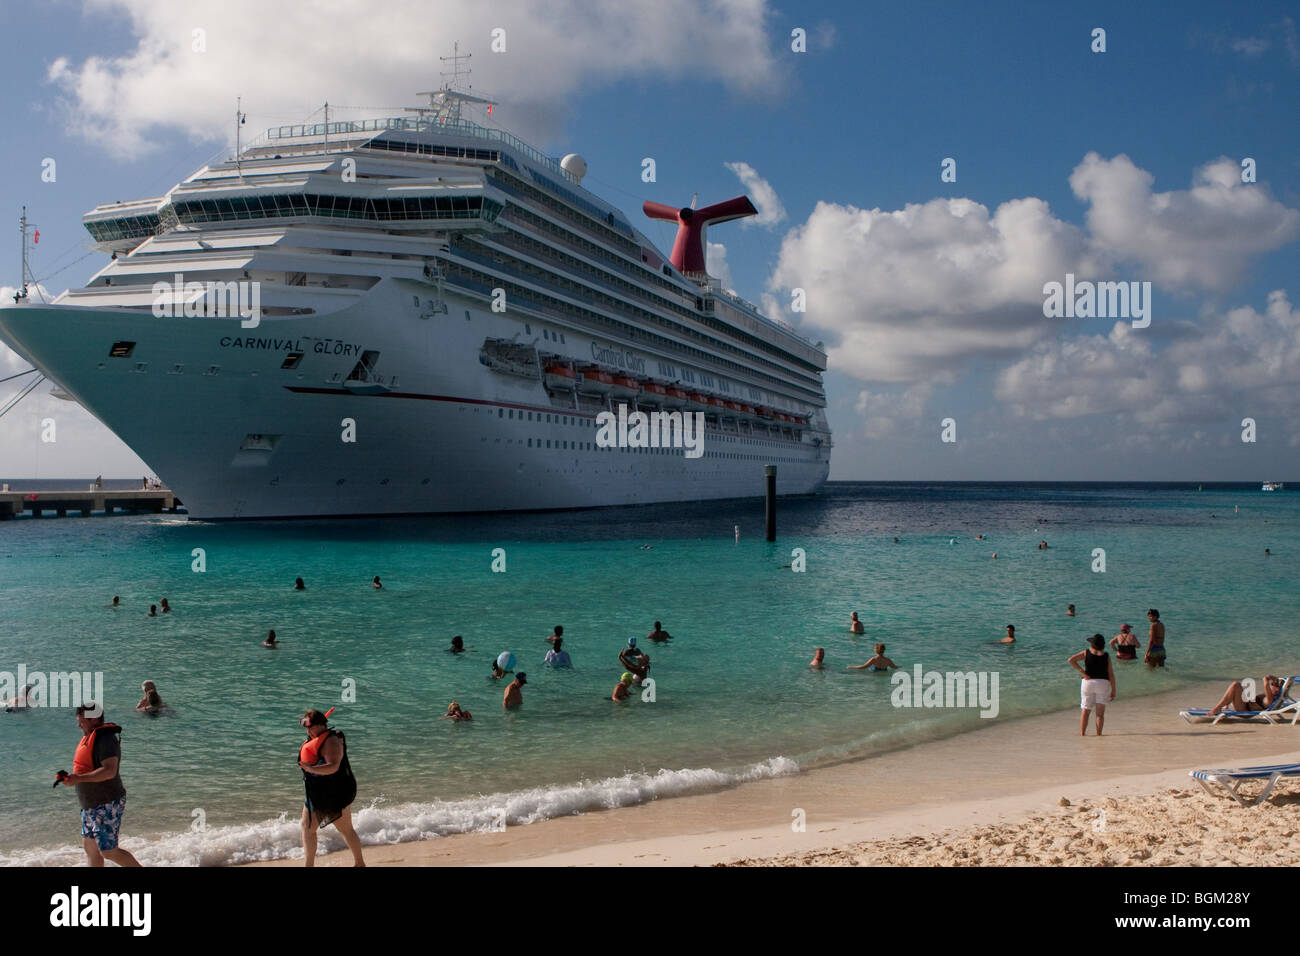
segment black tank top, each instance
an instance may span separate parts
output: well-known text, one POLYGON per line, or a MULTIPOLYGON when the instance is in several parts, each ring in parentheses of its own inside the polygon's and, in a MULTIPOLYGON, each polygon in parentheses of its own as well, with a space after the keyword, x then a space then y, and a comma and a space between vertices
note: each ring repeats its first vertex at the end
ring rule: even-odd
POLYGON ((1088 679, 1109 679, 1109 653, 1095 654, 1089 651, 1085 653, 1085 671, 1088 679))

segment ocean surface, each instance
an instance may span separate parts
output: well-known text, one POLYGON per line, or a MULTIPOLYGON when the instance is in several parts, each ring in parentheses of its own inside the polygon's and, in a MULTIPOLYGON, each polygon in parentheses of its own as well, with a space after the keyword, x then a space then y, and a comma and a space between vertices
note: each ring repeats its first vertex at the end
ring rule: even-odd
MULTIPOLYGON (((1168 668, 1117 661, 1120 700, 1208 679, 1300 673, 1293 623, 1300 612, 1300 495, 1227 485, 835 483, 820 497, 780 502, 777 544, 764 542, 762 500, 557 513, 453 518, 204 524, 173 515, 17 519, 0 525, 0 672, 102 672, 107 718, 124 726, 122 772, 128 795, 122 843, 147 864, 219 864, 296 855, 303 788, 296 760, 304 709, 337 707, 331 723, 345 732, 360 791, 353 810, 364 843, 394 842, 507 825, 713 789, 988 726, 975 708, 895 708, 889 676, 845 669, 871 658, 876 640, 903 669, 997 673, 1000 720, 1078 706, 1078 676, 1065 662, 1096 631, 1110 639, 1128 621, 1145 644, 1147 607, 1157 607, 1167 626, 1168 668), (626 638, 636 635, 653 660, 654 700, 609 701, 626 638), (505 714, 489 662, 508 649, 528 675, 522 710, 505 714), (554 624, 562 624, 573 671, 550 670, 541 663, 554 624), (133 712, 142 680, 154 679, 170 711, 154 719, 133 712), (469 724, 438 719, 453 698, 475 715, 469 724), (656 619, 674 636, 666 645, 644 641, 656 619), (147 608, 164 596, 175 611, 150 619, 147 608), (1007 623, 1016 624, 1017 645, 995 646, 1007 623), (816 646, 827 649, 823 672, 807 667, 816 646), (270 627, 283 643, 274 652, 259 645, 270 627), (867 627, 863 637, 846 629, 855 609, 867 627), (469 649, 460 656, 445 651, 458 633, 469 649), (794 548, 804 549, 806 572, 792 570, 794 548), (497 548, 505 549, 505 573, 491 571, 497 548), (1105 572, 1094 571, 1097 548, 1105 551, 1105 572), (201 548, 207 569, 192 569, 201 548)), ((0 864, 83 864, 75 795, 52 785, 54 770, 69 768, 80 733, 69 708, 0 714, 0 864)), ((343 845, 331 828, 321 847, 343 845)))

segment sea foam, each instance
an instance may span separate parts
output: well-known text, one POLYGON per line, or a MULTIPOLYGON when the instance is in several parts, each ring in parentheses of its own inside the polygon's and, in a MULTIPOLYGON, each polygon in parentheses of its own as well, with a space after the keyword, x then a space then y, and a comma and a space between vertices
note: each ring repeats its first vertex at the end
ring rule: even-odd
MULTIPOLYGON (((503 819, 506 827, 525 825, 556 817, 646 803, 653 800, 719 790, 750 781, 798 773, 799 766, 789 757, 776 757, 730 772, 706 768, 671 770, 661 769, 654 773, 630 773, 618 777, 480 796, 461 800, 386 806, 382 797, 353 813, 354 824, 364 846, 394 844, 462 833, 499 830, 503 819)), ((302 856, 299 818, 285 813, 278 818, 252 824, 164 834, 142 843, 127 837, 123 843, 145 866, 221 866, 302 856)), ((85 860, 80 846, 29 849, 0 855, 0 866, 80 866, 85 860)), ((328 828, 320 833, 319 852, 328 853, 346 848, 336 829, 328 828)))

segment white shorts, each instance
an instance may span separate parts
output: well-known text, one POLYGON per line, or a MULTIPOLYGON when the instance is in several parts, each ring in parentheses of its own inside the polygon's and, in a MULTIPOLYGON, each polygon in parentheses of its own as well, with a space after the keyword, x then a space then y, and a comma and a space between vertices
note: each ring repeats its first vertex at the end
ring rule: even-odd
POLYGON ((1105 706, 1110 700, 1110 684, 1109 679, 1082 679, 1081 684, 1081 709, 1090 710, 1097 706, 1105 706))

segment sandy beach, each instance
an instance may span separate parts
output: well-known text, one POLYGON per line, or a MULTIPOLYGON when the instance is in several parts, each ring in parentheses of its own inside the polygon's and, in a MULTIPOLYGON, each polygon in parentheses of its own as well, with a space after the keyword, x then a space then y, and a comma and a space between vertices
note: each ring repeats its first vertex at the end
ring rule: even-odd
MULTIPOLYGON (((1255 865, 1300 851, 1300 788, 1283 783, 1264 807, 1244 808, 1226 798, 1212 799, 1187 774, 1191 769, 1300 761, 1300 727, 1256 725, 1191 725, 1178 718, 1180 708, 1216 701, 1225 682, 1217 682, 1112 705, 1103 738, 1078 736, 1078 712, 1071 710, 990 725, 952 738, 708 793, 549 820, 507 830, 364 848, 370 865, 535 865, 540 866, 755 865, 1255 865)), ((338 836, 328 831, 319 865, 350 865, 338 836)), ((300 857, 258 865, 301 866, 300 857)))

